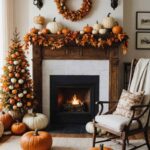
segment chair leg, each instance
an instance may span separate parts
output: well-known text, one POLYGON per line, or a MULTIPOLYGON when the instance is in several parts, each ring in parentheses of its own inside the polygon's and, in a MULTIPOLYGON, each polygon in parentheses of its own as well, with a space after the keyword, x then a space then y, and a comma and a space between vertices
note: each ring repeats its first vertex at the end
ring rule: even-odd
POLYGON ((123 141, 122 146, 122 150, 126 150, 126 145, 127 141, 126 134, 124 132, 122 138, 123 141))
POLYGON ((145 132, 144 130, 144 135, 146 143, 146 144, 149 150, 150 150, 150 146, 148 138, 148 130, 146 130, 145 132))
POLYGON ((97 133, 97 129, 94 125, 94 127, 93 140, 93 147, 95 147, 96 137, 97 133))

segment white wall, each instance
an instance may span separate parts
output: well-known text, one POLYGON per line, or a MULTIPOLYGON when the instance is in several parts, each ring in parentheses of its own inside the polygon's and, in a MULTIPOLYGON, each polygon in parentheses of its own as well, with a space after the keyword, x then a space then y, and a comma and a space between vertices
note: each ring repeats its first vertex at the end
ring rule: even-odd
POLYGON ((150 11, 150 0, 124 0, 124 29, 128 34, 130 39, 129 40, 129 51, 125 57, 122 57, 122 60, 125 61, 130 61, 134 58, 146 57, 150 58, 150 49, 148 50, 136 50, 135 46, 135 42, 136 26, 136 11, 150 11))
MULTIPOLYGON (((55 3, 54 0, 43 0, 44 2, 44 6, 41 10, 41 11, 36 7, 33 4, 33 0, 14 0, 15 2, 15 26, 17 26, 22 36, 32 27, 33 27, 33 17, 38 15, 40 14, 47 18, 47 20, 51 20, 55 17, 56 17, 58 22, 60 22, 64 25, 72 29, 73 30, 81 30, 84 25, 89 24, 91 25, 95 23, 96 21, 97 20, 102 21, 103 18, 110 12, 112 13, 112 17, 113 15, 122 25, 123 15, 123 1, 120 1, 119 6, 115 11, 110 7, 110 0, 93 0, 93 4, 92 9, 88 16, 84 19, 80 21, 76 22, 72 22, 65 19, 59 14, 55 3)), ((74 0, 69 2, 68 5, 70 5, 70 8, 76 8, 76 9, 80 8, 80 7, 82 0, 74 0)))

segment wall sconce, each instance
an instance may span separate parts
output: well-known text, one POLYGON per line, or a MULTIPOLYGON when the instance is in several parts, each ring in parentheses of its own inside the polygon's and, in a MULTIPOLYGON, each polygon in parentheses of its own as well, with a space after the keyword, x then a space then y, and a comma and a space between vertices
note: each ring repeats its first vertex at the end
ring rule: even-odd
POLYGON ((33 3, 33 4, 39 8, 40 10, 43 6, 43 0, 34 0, 33 3))
POLYGON ((117 8, 118 4, 118 0, 111 0, 111 6, 113 9, 117 8))

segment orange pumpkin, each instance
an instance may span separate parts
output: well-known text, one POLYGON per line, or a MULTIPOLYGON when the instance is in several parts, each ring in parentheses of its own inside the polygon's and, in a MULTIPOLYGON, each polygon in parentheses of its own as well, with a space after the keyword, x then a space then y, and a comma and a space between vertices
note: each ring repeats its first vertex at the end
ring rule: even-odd
POLYGON ((2 113, 0 116, 0 121, 3 123, 4 127, 5 131, 6 130, 10 128, 13 122, 13 118, 11 117, 12 116, 7 113, 3 112, 2 113))
POLYGON ((93 27, 92 27, 87 24, 88 25, 84 27, 83 30, 85 33, 92 33, 93 27))
POLYGON ((17 135, 20 135, 26 132, 27 128, 27 126, 23 123, 16 122, 18 123, 14 123, 11 127, 12 134, 13 133, 17 135))
POLYGON ((24 134, 21 138, 21 146, 23 150, 30 150, 28 149, 33 150, 50 150, 52 145, 52 138, 50 134, 46 132, 42 131, 34 130, 36 131, 31 131, 24 134))
POLYGON ((122 33, 122 27, 118 25, 117 25, 113 27, 112 30, 113 33, 116 34, 122 33))
MULTIPOLYGON (((100 150, 100 147, 93 147, 89 150, 100 150)), ((112 148, 106 147, 104 146, 103 150, 112 150, 112 148)))
POLYGON ((67 28, 63 28, 61 32, 65 35, 66 35, 71 31, 67 28))

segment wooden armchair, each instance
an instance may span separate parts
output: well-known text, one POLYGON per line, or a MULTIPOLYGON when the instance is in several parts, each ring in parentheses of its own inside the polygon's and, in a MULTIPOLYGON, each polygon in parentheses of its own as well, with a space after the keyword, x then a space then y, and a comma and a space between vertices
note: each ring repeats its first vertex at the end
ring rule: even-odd
MULTIPOLYGON (((143 133, 145 138, 145 143, 142 144, 131 149, 129 150, 133 150, 141 147, 147 144, 148 150, 150 150, 150 145, 148 139, 148 133, 150 117, 150 99, 149 102, 145 104, 144 103, 140 105, 135 105, 131 107, 132 115, 133 116, 129 118, 122 116, 113 114, 113 113, 116 108, 118 101, 109 102, 103 101, 99 101, 95 104, 99 106, 99 111, 97 115, 95 117, 93 121, 94 125, 93 143, 93 147, 95 147, 95 144, 100 143, 106 142, 119 137, 122 139, 122 150, 126 150, 126 145, 129 144, 129 139, 128 137, 138 133, 143 133), (97 128, 100 128, 108 132, 113 134, 114 136, 105 140, 97 141, 96 139, 98 135, 97 132, 97 128), (113 103, 114 105, 114 107, 109 111, 103 114, 103 109, 105 104, 109 105, 110 104, 113 103), (139 111, 140 109, 140 112, 137 116, 136 112, 139 111), (144 122, 140 119, 144 118, 145 120, 144 122)), ((133 60, 131 70, 130 79, 131 81, 133 70, 133 64, 135 63, 133 60)))

